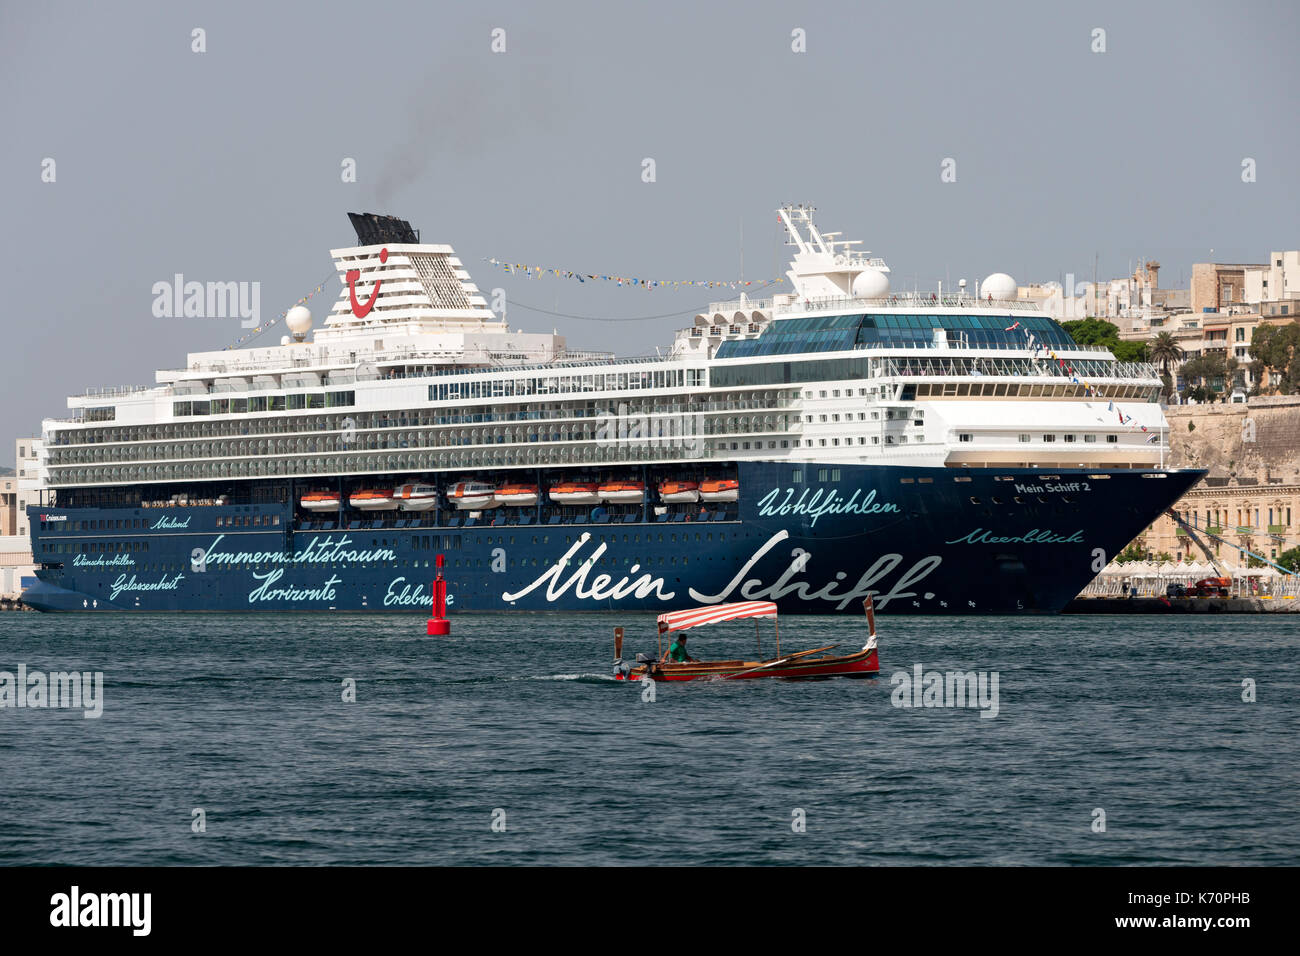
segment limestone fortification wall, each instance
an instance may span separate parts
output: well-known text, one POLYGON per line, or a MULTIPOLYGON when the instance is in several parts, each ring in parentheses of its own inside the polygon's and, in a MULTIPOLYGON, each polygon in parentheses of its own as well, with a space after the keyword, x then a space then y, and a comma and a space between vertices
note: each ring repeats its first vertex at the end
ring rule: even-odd
POLYGON ((1254 397, 1246 404, 1212 404, 1168 407, 1166 414, 1170 427, 1171 465, 1208 468, 1212 477, 1225 477, 1235 472, 1238 477, 1254 477, 1265 485, 1270 478, 1287 483, 1300 481, 1300 396, 1254 397))

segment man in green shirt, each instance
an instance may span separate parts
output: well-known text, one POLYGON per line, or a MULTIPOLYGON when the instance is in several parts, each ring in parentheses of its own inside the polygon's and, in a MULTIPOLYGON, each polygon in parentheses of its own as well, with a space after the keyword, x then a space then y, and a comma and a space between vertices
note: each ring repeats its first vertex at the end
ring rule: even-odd
POLYGON ((685 633, 678 632, 665 655, 664 660, 666 661, 670 660, 674 662, 695 662, 694 658, 690 657, 686 650, 686 643, 687 637, 685 633))

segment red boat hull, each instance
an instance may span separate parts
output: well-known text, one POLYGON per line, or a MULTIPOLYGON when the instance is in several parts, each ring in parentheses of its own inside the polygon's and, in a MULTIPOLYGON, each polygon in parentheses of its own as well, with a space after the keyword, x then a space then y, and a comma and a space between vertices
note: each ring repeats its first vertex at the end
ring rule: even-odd
POLYGON ((696 662, 656 664, 650 669, 644 666, 632 669, 626 676, 616 674, 616 679, 636 682, 647 676, 662 682, 726 679, 742 680, 777 677, 787 679, 820 679, 834 677, 869 677, 879 673, 878 650, 874 648, 841 657, 800 659, 765 667, 762 662, 729 661, 723 662, 696 662))

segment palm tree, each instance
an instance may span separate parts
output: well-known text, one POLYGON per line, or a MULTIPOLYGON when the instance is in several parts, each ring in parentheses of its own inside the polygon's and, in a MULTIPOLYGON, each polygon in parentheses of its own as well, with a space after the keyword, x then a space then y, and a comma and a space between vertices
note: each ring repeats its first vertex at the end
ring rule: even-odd
POLYGON ((1162 368, 1162 378, 1164 382, 1163 395, 1164 399, 1167 403, 1171 395, 1173 381, 1170 371, 1170 364, 1180 362, 1184 356, 1184 351, 1169 331, 1162 331, 1149 343, 1149 356, 1152 361, 1160 363, 1162 368))

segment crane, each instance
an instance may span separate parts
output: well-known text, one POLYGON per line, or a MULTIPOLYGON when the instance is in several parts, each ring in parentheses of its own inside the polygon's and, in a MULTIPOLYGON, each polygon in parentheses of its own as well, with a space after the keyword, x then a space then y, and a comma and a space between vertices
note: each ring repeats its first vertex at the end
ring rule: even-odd
POLYGON ((1295 572, 1261 555, 1248 550, 1209 532, 1195 528, 1184 519, 1175 511, 1171 509, 1165 512, 1176 524, 1184 529, 1189 537, 1199 546, 1220 577, 1227 578, 1232 577, 1218 562, 1212 550, 1201 538, 1200 533, 1219 543, 1228 545, 1243 554, 1256 559, 1287 575, 1295 575, 1295 572))

